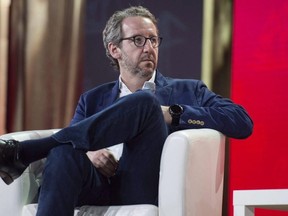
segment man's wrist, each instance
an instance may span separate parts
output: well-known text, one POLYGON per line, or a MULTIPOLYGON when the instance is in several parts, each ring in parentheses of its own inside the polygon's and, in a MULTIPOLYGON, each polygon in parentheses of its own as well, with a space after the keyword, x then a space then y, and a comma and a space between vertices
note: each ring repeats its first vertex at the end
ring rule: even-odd
POLYGON ((169 108, 169 114, 171 115, 172 119, 171 125, 174 126, 178 126, 180 122, 180 118, 183 112, 183 108, 182 106, 178 104, 173 104, 175 105, 171 105, 169 108))

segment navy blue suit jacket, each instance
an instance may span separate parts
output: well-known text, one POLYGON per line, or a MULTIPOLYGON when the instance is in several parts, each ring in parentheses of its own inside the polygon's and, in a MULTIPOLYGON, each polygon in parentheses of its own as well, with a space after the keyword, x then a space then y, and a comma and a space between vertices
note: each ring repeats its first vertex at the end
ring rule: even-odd
MULTIPOLYGON (((155 80, 156 88, 156 96, 158 99, 160 104, 167 106, 174 104, 179 104, 184 108, 184 112, 181 117, 180 125, 176 127, 170 127, 171 131, 193 128, 210 128, 221 132, 228 137, 239 138, 246 138, 252 133, 253 123, 251 119, 243 107, 232 102, 230 99, 224 98, 212 92, 204 85, 202 81, 190 79, 177 79, 165 77, 157 71, 155 80)), ((119 80, 113 82, 107 83, 94 88, 82 94, 78 103, 71 125, 84 119, 104 109, 112 104, 119 96, 119 80)))

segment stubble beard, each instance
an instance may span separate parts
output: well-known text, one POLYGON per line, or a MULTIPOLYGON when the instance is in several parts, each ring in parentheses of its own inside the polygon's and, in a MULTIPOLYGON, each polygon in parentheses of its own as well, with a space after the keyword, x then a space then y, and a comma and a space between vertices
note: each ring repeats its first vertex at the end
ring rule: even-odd
POLYGON ((146 64, 144 68, 141 68, 138 63, 138 65, 133 64, 129 58, 128 59, 127 55, 123 55, 123 62, 124 60, 123 68, 134 76, 138 76, 144 78, 151 77, 152 73, 154 72, 155 68, 153 68, 153 66, 151 62, 147 63, 146 64))

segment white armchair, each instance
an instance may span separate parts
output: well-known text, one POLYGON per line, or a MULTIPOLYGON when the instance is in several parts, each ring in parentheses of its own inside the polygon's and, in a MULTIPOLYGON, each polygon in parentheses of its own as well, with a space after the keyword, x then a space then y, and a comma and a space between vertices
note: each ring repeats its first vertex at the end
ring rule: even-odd
MULTIPOLYGON (((221 216, 222 210, 224 171, 225 141, 225 136, 215 130, 209 129, 189 129, 172 133, 166 140, 162 154, 160 171, 159 188, 159 206, 145 205, 109 206, 104 207, 94 206, 84 206, 74 211, 76 215, 82 215, 121 216, 210 216, 221 216)), ((38 189, 41 182, 41 177, 42 167, 44 162, 42 160, 33 163, 27 168, 21 177, 8 186, 1 181, 0 184, 0 215, 29 216, 35 215, 38 189)), ((56 128, 51 130, 43 130, 16 132, 0 136, 0 139, 15 139, 20 141, 28 139, 34 139, 48 136, 56 132, 56 128)))

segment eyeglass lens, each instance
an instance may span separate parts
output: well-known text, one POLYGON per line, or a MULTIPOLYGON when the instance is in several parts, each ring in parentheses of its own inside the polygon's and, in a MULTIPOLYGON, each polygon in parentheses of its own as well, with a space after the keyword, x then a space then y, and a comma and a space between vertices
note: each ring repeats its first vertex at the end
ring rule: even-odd
POLYGON ((143 36, 138 35, 140 36, 135 36, 134 38, 134 42, 136 46, 140 46, 140 47, 145 45, 148 39, 149 39, 153 47, 158 47, 160 45, 161 39, 161 38, 156 36, 149 38, 147 38, 143 36))

